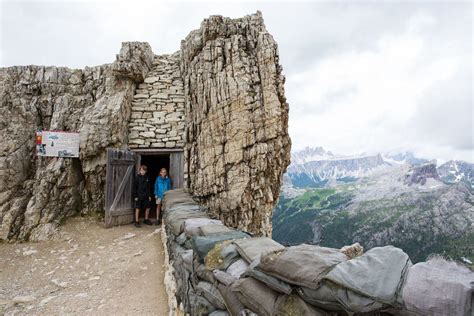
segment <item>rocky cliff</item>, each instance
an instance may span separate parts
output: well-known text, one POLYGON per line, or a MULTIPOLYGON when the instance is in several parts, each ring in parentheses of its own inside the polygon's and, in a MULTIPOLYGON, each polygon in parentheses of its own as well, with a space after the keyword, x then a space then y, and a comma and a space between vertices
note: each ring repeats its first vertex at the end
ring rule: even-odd
POLYGON ((184 82, 186 114, 186 156, 191 192, 227 225, 250 231, 262 235, 271 235, 271 214, 278 197, 282 176, 290 160, 290 141, 287 130, 288 120, 288 106, 284 93, 284 82, 276 42, 266 29, 261 14, 257 13, 237 20, 214 16, 202 22, 200 29, 191 32, 181 44, 181 70, 184 82))
POLYGON ((47 238, 53 234, 57 225, 66 217, 80 212, 84 213, 99 212, 103 210, 103 204, 105 173, 105 148, 110 147, 122 148, 127 142, 131 100, 134 94, 136 82, 141 82, 152 65, 153 55, 150 46, 146 43, 124 43, 115 63, 80 70, 61 67, 31 66, 17 66, 0 69, 0 133, 2 140, 0 144, 0 239, 6 240, 14 238, 38 240, 47 238), (37 157, 35 153, 35 130, 50 130, 79 131, 81 135, 80 152, 80 160, 72 159, 37 157))
POLYGON ((289 162, 290 142, 287 130, 288 120, 288 105, 284 96, 284 79, 278 57, 277 44, 265 28, 261 14, 256 14, 233 20, 216 15, 204 20, 200 29, 194 31, 182 42, 181 50, 171 55, 154 55, 149 44, 136 42, 124 43, 115 63, 80 70, 48 66, 16 66, 0 69, 0 200, 0 240, 23 239, 41 240, 50 237, 64 218, 78 213, 89 214, 103 213, 106 160, 106 148, 185 148, 185 166, 192 193, 209 207, 209 212, 220 217, 226 224, 264 235, 271 235, 271 213, 278 197, 282 176, 289 162), (80 132, 80 159, 37 157, 35 153, 35 130, 56 130, 80 132))

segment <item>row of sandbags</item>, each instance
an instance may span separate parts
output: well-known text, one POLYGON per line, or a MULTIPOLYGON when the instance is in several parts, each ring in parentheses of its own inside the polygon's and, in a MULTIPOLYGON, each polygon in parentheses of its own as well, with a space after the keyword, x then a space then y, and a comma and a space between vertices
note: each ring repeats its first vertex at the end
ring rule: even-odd
POLYGON ((408 256, 400 249, 391 246, 374 248, 366 252, 341 250, 304 244, 290 247, 285 247, 267 237, 253 237, 247 233, 225 227, 221 221, 209 218, 204 210, 184 191, 174 190, 166 193, 164 218, 168 236, 168 247, 175 271, 179 300, 190 315, 336 315, 382 313, 402 315, 469 315, 472 311, 473 273, 469 269, 441 259, 435 259, 412 266, 408 256))

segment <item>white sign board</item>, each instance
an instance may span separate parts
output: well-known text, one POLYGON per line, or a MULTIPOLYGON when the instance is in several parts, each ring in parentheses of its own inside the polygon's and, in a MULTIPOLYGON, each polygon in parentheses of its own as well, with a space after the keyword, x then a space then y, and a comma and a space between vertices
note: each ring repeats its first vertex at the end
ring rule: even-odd
POLYGON ((52 157, 56 157, 79 158, 79 133, 70 132, 54 131, 41 131, 36 133, 36 147, 38 156, 52 157))

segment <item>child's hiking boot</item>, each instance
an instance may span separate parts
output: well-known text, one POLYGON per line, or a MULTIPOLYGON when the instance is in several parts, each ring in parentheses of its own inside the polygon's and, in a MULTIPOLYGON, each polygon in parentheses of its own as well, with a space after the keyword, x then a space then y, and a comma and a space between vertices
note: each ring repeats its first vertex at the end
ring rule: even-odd
POLYGON ((149 219, 145 219, 144 222, 144 224, 148 225, 152 225, 152 223, 149 219))

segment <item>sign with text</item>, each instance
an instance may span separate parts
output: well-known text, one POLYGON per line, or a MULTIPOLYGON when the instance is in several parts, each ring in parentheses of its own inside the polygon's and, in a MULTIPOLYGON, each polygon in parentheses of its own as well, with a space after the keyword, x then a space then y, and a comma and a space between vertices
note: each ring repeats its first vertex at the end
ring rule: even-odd
POLYGON ((36 147, 38 156, 53 157, 79 158, 79 133, 72 132, 54 131, 37 131, 36 134, 36 147))

